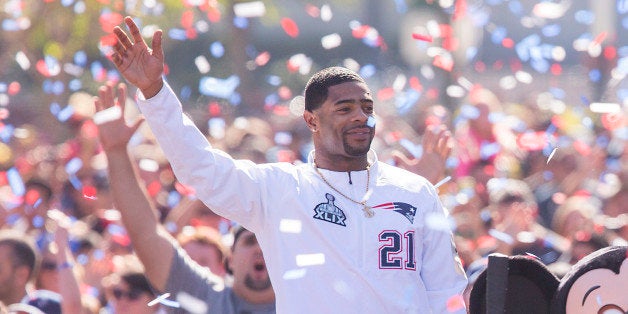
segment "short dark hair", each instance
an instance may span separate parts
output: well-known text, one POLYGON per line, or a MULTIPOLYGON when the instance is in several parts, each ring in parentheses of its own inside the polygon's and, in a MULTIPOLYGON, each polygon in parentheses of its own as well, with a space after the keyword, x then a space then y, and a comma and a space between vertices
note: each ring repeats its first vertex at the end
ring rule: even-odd
POLYGON ((29 279, 33 279, 36 268, 38 257, 34 245, 26 239, 25 235, 20 233, 8 230, 0 231, 0 246, 4 245, 10 248, 12 252, 11 257, 11 262, 13 267, 25 266, 30 269, 29 279))
POLYGON ((128 272, 121 275, 121 279, 128 285, 131 290, 140 290, 154 296, 155 294, 153 289, 148 280, 143 273, 135 272, 128 272))
POLYGON ((337 67, 329 67, 321 70, 312 76, 306 85, 305 90, 305 110, 311 112, 319 108, 322 104, 327 99, 329 87, 347 82, 355 82, 366 83, 360 75, 353 71, 343 67, 337 67))

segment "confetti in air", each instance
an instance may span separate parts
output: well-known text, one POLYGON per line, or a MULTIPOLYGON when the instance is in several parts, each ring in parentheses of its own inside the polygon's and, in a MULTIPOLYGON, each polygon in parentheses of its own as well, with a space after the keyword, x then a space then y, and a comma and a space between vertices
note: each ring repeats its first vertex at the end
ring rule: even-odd
POLYGON ((549 164, 550 160, 552 159, 555 154, 557 150, 557 148, 554 148, 548 157, 546 164, 549 164))
POLYGON ((153 306, 157 304, 161 304, 170 307, 174 308, 178 308, 181 306, 178 302, 166 299, 172 294, 168 293, 163 293, 165 294, 160 295, 156 298, 155 299, 150 301, 147 305, 152 307, 153 306))

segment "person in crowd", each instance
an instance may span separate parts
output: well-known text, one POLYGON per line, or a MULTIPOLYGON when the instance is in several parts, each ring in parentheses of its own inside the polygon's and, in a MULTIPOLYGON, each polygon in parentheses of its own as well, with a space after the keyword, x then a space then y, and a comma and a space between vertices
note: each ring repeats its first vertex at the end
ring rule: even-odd
POLYGON ((148 314, 163 313, 161 304, 158 302, 155 304, 150 303, 157 298, 157 296, 143 272, 140 262, 132 255, 123 256, 124 261, 119 262, 118 269, 111 274, 103 279, 105 288, 105 294, 107 297, 107 309, 109 309, 111 314, 133 313, 142 314, 148 314))
MULTIPOLYGON (((130 156, 127 146, 132 135, 137 129, 141 120, 130 126, 126 125, 125 118, 121 116, 111 121, 98 125, 101 145, 107 156, 109 175, 114 203, 121 215, 121 220, 127 231, 137 255, 144 267, 146 277, 156 291, 163 293, 171 293, 174 299, 180 303, 180 307, 165 307, 175 313, 183 313, 191 311, 199 313, 199 307, 218 313, 275 313, 275 296, 261 251, 254 234, 241 232, 235 234, 228 268, 233 275, 233 286, 225 286, 225 281, 207 268, 200 266, 190 258, 165 228, 159 222, 156 211, 137 175, 137 169, 130 156)), ((109 86, 101 88, 95 107, 100 112, 114 105, 113 89, 109 86)), ((123 99, 127 88, 120 86, 118 99, 123 99)), ((124 100, 119 105, 124 108, 124 100)))
POLYGON ((223 278, 226 274, 225 263, 228 253, 223 243, 222 237, 217 230, 207 226, 184 226, 176 238, 179 244, 194 261, 200 265, 208 268, 214 274, 223 278))
POLYGON ((495 178, 488 182, 491 212, 492 228, 489 232, 497 241, 496 253, 508 255, 530 254, 537 257, 546 265, 553 263, 569 248, 569 241, 560 235, 540 225, 537 220, 537 205, 530 188, 524 181, 516 179, 503 179, 495 178))
MULTIPOLYGON (((112 60, 124 79, 139 88, 139 106, 179 180, 195 190, 199 199, 219 214, 242 225, 255 234, 263 250, 277 298, 277 310, 281 312, 452 312, 448 304, 459 304, 453 312, 465 312, 462 293, 467 283, 448 225, 428 225, 427 221, 445 221, 447 214, 433 185, 419 175, 378 161, 376 153, 369 149, 375 132, 373 97, 364 79, 351 70, 340 67, 326 68, 313 75, 306 86, 304 120, 313 135, 314 150, 305 164, 293 165, 288 163, 258 164, 249 161, 233 159, 222 151, 213 149, 206 138, 183 112, 181 104, 163 78, 164 62, 161 30, 154 32, 151 50, 146 44, 132 18, 126 17, 125 21, 130 30, 131 38, 119 27, 114 28, 116 39, 112 60)), ((113 101, 107 100, 99 104, 99 112, 112 113, 113 101)), ((113 86, 104 86, 100 97, 112 98, 113 86)), ((117 149, 128 164, 125 150, 117 149)), ((118 198, 131 194, 128 188, 118 198)), ((132 172, 126 167, 124 173, 132 172)))

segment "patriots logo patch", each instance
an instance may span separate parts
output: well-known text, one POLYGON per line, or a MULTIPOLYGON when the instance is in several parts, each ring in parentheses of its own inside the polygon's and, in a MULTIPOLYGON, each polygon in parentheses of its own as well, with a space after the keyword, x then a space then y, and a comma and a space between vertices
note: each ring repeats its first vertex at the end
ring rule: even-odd
POLYGON ((402 215, 408 219, 412 223, 413 223, 417 208, 407 203, 399 202, 391 202, 387 203, 381 204, 371 208, 377 209, 392 210, 402 215))
POLYGON ((334 204, 335 198, 332 194, 326 193, 325 196, 328 202, 319 204, 314 208, 315 214, 313 217, 314 218, 342 226, 346 226, 345 221, 346 217, 343 211, 338 207, 334 204))

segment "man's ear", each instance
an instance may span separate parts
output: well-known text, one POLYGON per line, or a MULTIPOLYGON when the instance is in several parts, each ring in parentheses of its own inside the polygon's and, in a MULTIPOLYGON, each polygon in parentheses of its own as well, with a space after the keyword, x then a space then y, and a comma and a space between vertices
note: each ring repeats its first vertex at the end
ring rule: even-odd
POLYGON ((303 117, 306 123, 308 128, 313 132, 317 132, 319 128, 318 127, 318 120, 315 114, 314 113, 307 110, 305 110, 303 114, 303 117))

